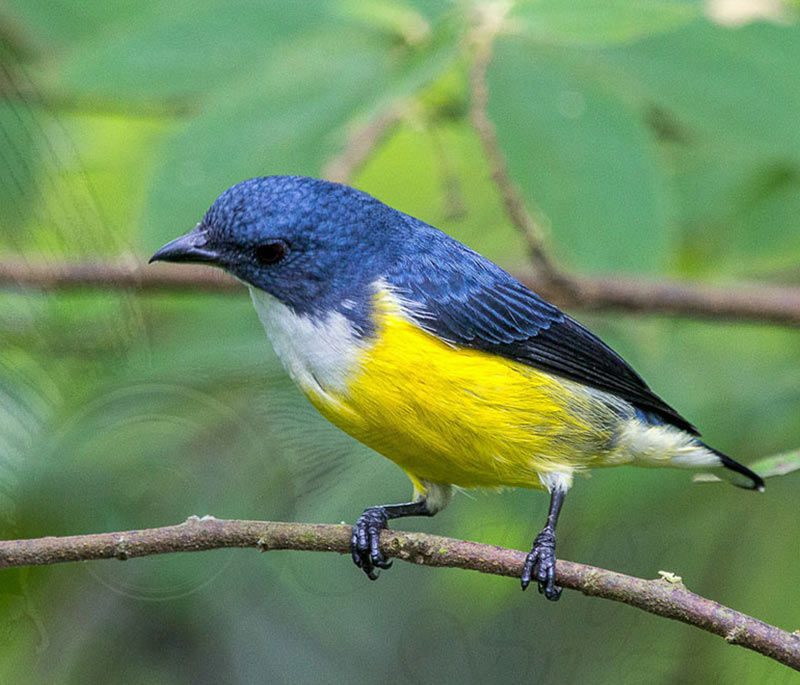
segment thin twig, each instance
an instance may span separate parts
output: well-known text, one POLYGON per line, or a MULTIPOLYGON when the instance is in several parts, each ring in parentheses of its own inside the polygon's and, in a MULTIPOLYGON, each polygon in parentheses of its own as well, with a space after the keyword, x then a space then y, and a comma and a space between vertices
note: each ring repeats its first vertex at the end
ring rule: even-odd
MULTIPOLYGON (((351 529, 344 525, 334 525, 228 520, 207 517, 190 517, 184 524, 159 528, 102 534, 6 541, 0 542, 0 568, 116 558, 121 560, 150 555, 234 547, 273 550, 327 551, 348 554, 351 529)), ((590 595, 624 603, 656 615, 680 621, 722 637, 729 643, 750 649, 800 671, 800 635, 785 631, 690 592, 675 575, 663 573, 660 579, 646 580, 591 566, 560 560, 557 564, 556 579, 560 586, 590 595)), ((523 552, 484 544, 418 533, 387 531, 382 534, 381 549, 385 555, 422 565, 460 568, 509 577, 519 577, 525 557, 523 552)))
POLYGON ((507 214, 513 225, 519 230, 526 242, 531 261, 539 277, 563 288, 570 288, 569 279, 557 269, 548 256, 544 248, 541 229, 537 226, 509 175, 505 158, 501 150, 493 124, 488 114, 488 91, 486 72, 491 59, 494 38, 502 26, 504 16, 502 4, 487 5, 489 9, 479 16, 473 34, 474 54, 469 76, 471 98, 470 117, 490 166, 491 176, 499 191, 507 214))
POLYGON ((355 130, 348 140, 342 152, 325 164, 322 170, 322 176, 329 180, 341 183, 348 183, 363 166, 376 148, 402 119, 408 111, 409 103, 403 100, 399 100, 382 110, 362 127, 355 130))
MULTIPOLYGON (((533 275, 516 274, 520 280, 544 297, 563 307, 597 311, 615 310, 638 313, 665 314, 723 321, 748 321, 794 327, 800 326, 800 288, 763 285, 718 286, 677 280, 659 280, 618 276, 572 277, 570 289, 565 289, 537 273, 533 275)), ((20 260, 0 261, 0 288, 52 291, 65 291, 95 288, 100 292, 120 290, 135 290, 142 293, 162 292, 191 293, 229 293, 241 291, 241 285, 220 271, 203 267, 163 264, 149 266, 133 263, 26 263, 20 260)))

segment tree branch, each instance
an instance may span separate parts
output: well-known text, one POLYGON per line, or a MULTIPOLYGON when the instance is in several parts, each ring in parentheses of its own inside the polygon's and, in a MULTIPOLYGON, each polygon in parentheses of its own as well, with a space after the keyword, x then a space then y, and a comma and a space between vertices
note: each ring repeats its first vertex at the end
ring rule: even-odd
POLYGON ((326 179, 340 183, 349 183, 357 172, 361 169, 377 146, 384 140, 389 133, 402 119, 409 108, 409 103, 403 100, 397 100, 368 121, 363 127, 355 130, 349 138, 342 152, 325 164, 322 170, 322 176, 326 179))
POLYGON ((0 262, 0 288, 40 289, 46 291, 68 291, 95 288, 101 291, 136 290, 144 292, 223 293, 242 292, 242 285, 220 270, 190 265, 159 264, 153 267, 134 260, 121 260, 109 262, 69 262, 35 263, 13 259, 0 262))
MULTIPOLYGON (((229 520, 194 516, 179 525, 150 529, 101 534, 5 541, 0 542, 0 568, 40 565, 115 558, 121 560, 150 555, 227 548, 256 548, 262 551, 281 550, 324 551, 349 554, 351 527, 344 525, 335 525, 229 520)), ((787 632, 690 592, 676 575, 662 572, 659 580, 646 580, 591 566, 560 560, 557 564, 556 579, 559 585, 588 595, 625 603, 656 615, 680 621, 722 637, 729 643, 750 649, 800 671, 800 634, 787 632)), ((489 545, 419 533, 387 531, 381 537, 381 550, 387 556, 427 566, 454 567, 503 576, 519 578, 525 557, 523 552, 489 545)))
MULTIPOLYGON (((563 307, 587 310, 614 310, 641 313, 679 315, 704 319, 761 322, 793 327, 800 327, 800 288, 760 285, 716 286, 685 281, 649 279, 617 276, 572 277, 569 290, 538 273, 531 276, 516 274, 520 280, 546 298, 563 307)), ((133 262, 28 264, 19 259, 0 262, 0 288, 28 288, 49 291, 65 291, 92 288, 108 291, 133 289, 140 292, 229 293, 241 291, 241 285, 220 271, 201 267, 165 264, 149 267, 133 262)))
POLYGON ((569 289, 568 278, 556 268, 545 251, 541 231, 532 218, 508 173, 506 161, 498 142, 494 126, 488 114, 488 88, 486 80, 486 72, 491 59, 493 42, 504 21, 504 9, 498 5, 485 5, 473 31, 474 55, 469 74, 469 83, 471 96, 470 109, 470 119, 481 143, 490 167, 491 177, 499 191, 508 217, 525 239, 532 264, 541 278, 564 289, 569 289))
POLYGON ((592 277, 570 277, 568 288, 544 279, 520 279, 540 294, 566 308, 573 307, 586 310, 616 310, 637 313, 666 314, 718 320, 763 322, 793 327, 800 327, 800 287, 754 284, 726 286, 671 279, 654 279, 629 277, 617 275, 592 277))

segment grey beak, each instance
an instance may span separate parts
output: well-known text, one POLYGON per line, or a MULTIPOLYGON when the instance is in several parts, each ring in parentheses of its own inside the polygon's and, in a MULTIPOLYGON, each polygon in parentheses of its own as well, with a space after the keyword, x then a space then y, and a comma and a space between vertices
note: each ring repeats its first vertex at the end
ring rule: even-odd
POLYGON ((207 233, 199 228, 195 229, 171 241, 159 249, 150 259, 148 263, 156 261, 194 263, 218 264, 220 260, 220 253, 207 245, 207 233))

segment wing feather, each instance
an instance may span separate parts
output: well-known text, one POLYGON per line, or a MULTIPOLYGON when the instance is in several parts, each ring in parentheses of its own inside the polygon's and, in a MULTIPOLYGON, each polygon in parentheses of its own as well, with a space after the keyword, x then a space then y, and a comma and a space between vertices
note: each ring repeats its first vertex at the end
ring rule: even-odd
POLYGON ((415 321, 424 329, 450 343, 499 355, 619 396, 645 412, 653 413, 662 420, 697 435, 695 428, 675 410, 656 395, 643 380, 619 355, 581 324, 544 300, 498 266, 461 244, 448 238, 444 248, 438 235, 413 254, 406 255, 386 277, 390 285, 402 298, 415 303, 415 321))

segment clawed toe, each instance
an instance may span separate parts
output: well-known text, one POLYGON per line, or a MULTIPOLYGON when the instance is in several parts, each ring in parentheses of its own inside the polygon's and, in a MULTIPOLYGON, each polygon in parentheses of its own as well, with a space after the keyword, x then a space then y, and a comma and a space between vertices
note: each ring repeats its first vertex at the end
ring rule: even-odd
POLYGON ((526 557, 521 578, 522 589, 525 590, 532 580, 536 580, 539 592, 545 595, 548 600, 555 601, 559 599, 562 589, 555 584, 555 569, 556 565, 555 546, 555 537, 551 530, 545 529, 536 537, 531 551, 526 557))
POLYGON ((365 572, 371 580, 376 580, 379 576, 379 569, 388 569, 392 564, 391 560, 385 559, 379 549, 381 531, 387 528, 388 515, 383 506, 367 508, 354 525, 351 540, 351 553, 354 563, 365 572))

